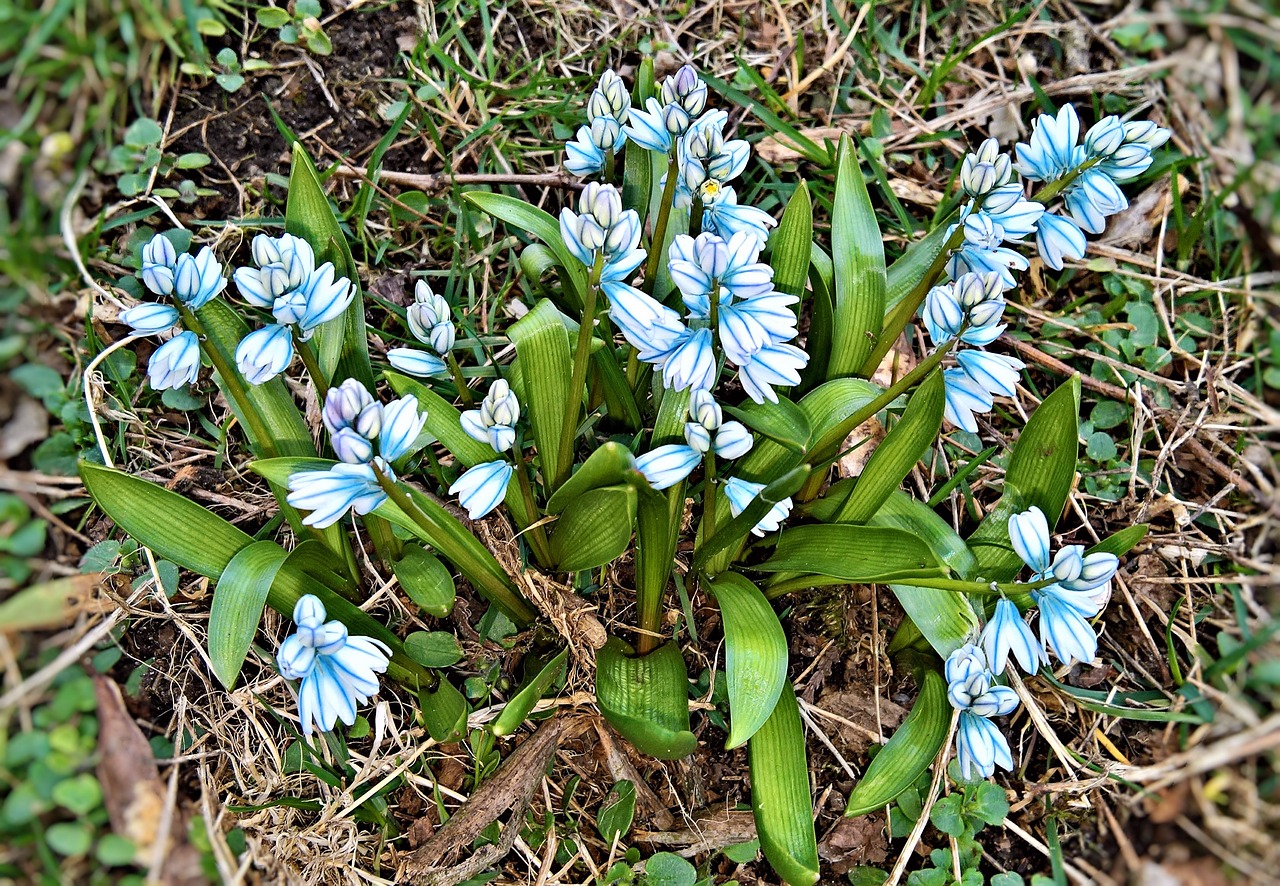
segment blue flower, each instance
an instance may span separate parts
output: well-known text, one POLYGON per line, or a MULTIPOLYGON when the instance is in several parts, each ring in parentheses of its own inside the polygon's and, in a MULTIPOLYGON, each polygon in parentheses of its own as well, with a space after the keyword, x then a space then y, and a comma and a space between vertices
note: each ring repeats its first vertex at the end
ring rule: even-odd
POLYGON ((432 377, 446 374, 448 370, 447 364, 441 358, 420 349, 404 347, 389 349, 387 355, 388 362, 396 369, 407 374, 422 377, 432 377))
POLYGON ((666 77, 660 85, 659 91, 663 102, 669 105, 679 105, 691 118, 695 118, 702 113, 706 106, 708 91, 706 84, 699 77, 696 68, 686 63, 673 74, 666 77))
POLYGON ((994 271, 998 274, 1004 288, 1011 288, 1017 284, 1012 270, 1026 270, 1029 266, 1027 259, 1013 250, 1001 245, 1005 239, 1005 232, 992 218, 982 213, 975 213, 966 217, 963 223, 964 239, 961 245, 949 258, 946 267, 949 276, 954 280, 966 273, 988 274, 994 271))
POLYGON ((479 409, 465 411, 460 417, 463 430, 477 442, 488 443, 498 454, 511 449, 515 442, 515 428, 520 416, 520 404, 505 379, 498 379, 491 386, 479 409))
POLYGON ((321 620, 325 617, 323 605, 312 595, 304 595, 295 607, 295 621, 301 611, 308 620, 306 624, 299 622, 299 631, 288 637, 281 645, 277 658, 279 672, 287 679, 303 681, 298 695, 300 724, 304 735, 311 735, 316 726, 321 731, 331 731, 338 720, 349 726, 355 724, 357 704, 366 704, 379 690, 378 675, 386 672, 392 651, 381 641, 366 636, 350 636, 345 626, 335 621, 316 627, 311 623, 317 611, 321 620))
POLYGON ((968 153, 963 160, 959 177, 962 189, 971 197, 981 197, 1009 182, 1012 174, 1011 161, 1007 154, 1002 153, 997 139, 989 138, 982 142, 977 151, 968 153))
POLYGON ((1086 245, 1086 238, 1078 225, 1070 219, 1047 211, 1041 217, 1037 225, 1036 245, 1040 255, 1046 264, 1054 270, 1062 270, 1065 258, 1080 259, 1084 256, 1086 245))
POLYGON ((347 427, 341 429, 331 437, 331 445, 339 461, 351 464, 364 464, 372 460, 374 453, 374 448, 371 441, 357 432, 353 428, 347 427))
POLYGON ((241 267, 232 275, 242 296, 255 307, 271 309, 277 298, 304 285, 315 269, 315 257, 311 246, 301 238, 286 234, 273 238, 260 233, 253 240, 252 253, 256 267, 241 267))
POLYGON ((1051 649, 1059 660, 1069 666, 1075 662, 1089 663, 1095 658, 1097 646, 1097 638, 1085 615, 1078 607, 1087 596, 1064 591, 1055 584, 1031 593, 1040 611, 1039 630, 1040 642, 1044 648, 1051 649))
POLYGON ((514 465, 501 459, 475 465, 462 474, 449 488, 449 494, 458 496, 460 503, 472 520, 480 519, 489 513, 501 503, 505 496, 507 487, 514 471, 514 465))
POLYGON ((415 302, 408 306, 406 313, 407 322, 411 332, 420 342, 431 345, 434 350, 442 356, 447 354, 452 350, 455 343, 456 334, 452 320, 452 310, 446 299, 434 293, 425 280, 419 280, 415 287, 415 302))
POLYGON ((727 113, 722 110, 714 110, 702 115, 688 130, 678 145, 679 164, 687 191, 698 193, 708 180, 722 185, 741 174, 749 159, 750 147, 746 141, 738 139, 726 140, 722 130, 728 119, 727 113))
POLYGON ((962 369, 976 385, 991 395, 997 394, 1007 397, 1015 397, 1018 372, 1025 367, 1024 363, 1016 358, 977 350, 964 350, 956 353, 956 359, 962 369))
POLYGON ((1044 653, 1031 630, 1013 602, 1002 597, 997 603, 992 617, 982 631, 980 642, 995 674, 1003 674, 1011 654, 1025 673, 1034 673, 1044 653))
POLYGON ((709 182, 702 187, 703 214, 702 229, 728 239, 740 232, 749 234, 763 243, 769 238, 769 229, 777 225, 777 221, 766 212, 756 207, 738 204, 735 188, 728 186, 720 186, 714 182, 709 182))
POLYGON ((654 490, 662 490, 668 488, 685 479, 697 466, 702 461, 702 455, 695 449, 685 444, 665 444, 636 458, 636 469, 642 473, 654 490))
POLYGON ((1021 182, 1013 182, 996 188, 987 193, 978 211, 1001 229, 1004 240, 1018 242, 1035 231, 1036 223, 1045 210, 1040 202, 1025 199, 1021 182))
POLYGON ((378 441, 378 455, 388 463, 394 462, 413 450, 413 445, 421 432, 427 417, 425 412, 419 413, 417 399, 412 395, 407 395, 382 407, 382 421, 378 441))
POLYGON ((341 429, 350 428, 370 441, 380 434, 383 420, 382 407, 359 380, 349 378, 328 390, 322 410, 322 420, 330 434, 337 434, 341 429))
POLYGON ((981 385, 976 382, 961 368, 956 367, 943 370, 944 388, 944 416, 948 422, 970 433, 978 433, 978 427, 974 415, 989 412, 994 403, 993 398, 981 385))
POLYGON ((591 127, 583 125, 578 130, 574 139, 565 144, 566 158, 562 166, 571 174, 580 177, 586 177, 600 172, 604 167, 606 159, 605 153, 592 140, 591 127))
POLYGON ((797 347, 781 341, 766 346, 755 352, 748 362, 739 365, 738 379, 748 395, 755 403, 779 402, 773 386, 794 386, 800 383, 800 371, 808 364, 809 354, 797 347))
MULTIPOLYGON (((635 210, 623 210, 620 192, 611 185, 593 182, 586 185, 579 198, 578 213, 567 207, 561 210, 559 221, 561 235, 569 252, 587 268, 593 267, 598 254, 603 253, 606 264, 616 261, 628 262, 633 270, 643 259, 643 251, 637 259, 635 255, 641 231, 639 217, 635 210)), ((612 279, 619 279, 619 272, 615 270, 612 279)))
MULTIPOLYGON (((323 529, 337 522, 349 511, 362 515, 372 512, 386 500, 386 495, 379 485, 371 463, 361 464, 338 463, 324 471, 303 471, 292 474, 288 480, 289 493, 286 500, 294 507, 309 512, 303 519, 303 524, 323 529)), ((389 466, 379 465, 380 469, 390 477, 389 466)))
POLYGON ((1118 569, 1119 561, 1116 555, 1106 552, 1085 553, 1082 545, 1067 545, 1062 548, 1055 557, 1051 569, 1052 575, 1063 589, 1076 592, 1088 592, 1097 590, 1110 582, 1118 569))
POLYGON ((338 276, 332 263, 327 262, 310 275, 301 289, 295 291, 293 299, 277 299, 272 311, 281 323, 292 322, 298 326, 303 340, 308 338, 317 326, 341 316, 354 297, 355 288, 347 278, 338 276), (301 311, 297 310, 297 296, 301 296, 301 311))
POLYGON ((671 131, 667 128, 663 105, 655 98, 650 97, 646 102, 644 110, 632 108, 629 114, 627 123, 624 127, 624 133, 627 139, 645 149, 659 153, 669 153, 673 144, 671 131))
POLYGON ((157 295, 169 295, 173 292, 174 280, 174 270, 177 260, 176 250, 169 239, 160 234, 156 234, 142 248, 141 277, 146 288, 157 295))
POLYGON ((170 305, 143 302, 120 313, 119 320, 132 328, 134 335, 151 335, 169 330, 178 322, 179 316, 177 309, 170 305))
POLYGON ((728 460, 739 458, 749 452, 753 447, 753 438, 751 433, 742 423, 735 421, 729 421, 721 424, 715 432, 714 445, 716 454, 721 458, 728 460))
POLYGON ((294 356, 294 347, 290 327, 279 324, 274 324, 257 329, 244 337, 236 348, 236 361, 238 369, 250 384, 261 385, 278 376, 288 368, 294 356))
POLYGON ((997 726, 990 720, 971 711, 964 711, 959 714, 956 739, 957 761, 962 776, 967 780, 986 779, 993 775, 997 766, 1006 770, 1012 770, 1013 764, 1011 752, 1006 739, 997 726))
POLYGON ((713 233, 704 233, 695 238, 682 234, 675 237, 670 248, 668 265, 672 280, 680 291, 683 301, 694 315, 705 318, 710 314, 710 294, 714 290, 719 293, 719 303, 762 296, 773 293, 773 269, 757 260, 763 244, 752 235, 745 233, 734 234, 728 241, 713 233))
POLYGON ((153 389, 159 390, 180 388, 195 381, 200 370, 200 352, 198 336, 189 331, 183 331, 163 344, 152 354, 148 367, 148 378, 153 389))
POLYGON ((1015 551, 1027 566, 1038 575, 1047 573, 1051 569, 1049 528, 1046 517, 1039 507, 1033 506, 1026 511, 1010 516, 1008 523, 1008 529, 1010 540, 1015 551))
POLYGON ((211 248, 206 246, 195 257, 185 253, 177 258, 173 271, 173 285, 172 294, 191 310, 198 310, 223 291, 227 283, 222 266, 218 261, 211 248))
POLYGON ((1084 159, 1083 153, 1077 146, 1079 135, 1079 121, 1073 106, 1068 104, 1063 106, 1055 117, 1040 115, 1033 125, 1033 129, 1029 144, 1018 143, 1015 149, 1018 160, 1017 167, 1024 177, 1036 181, 1050 182, 1062 177, 1080 165, 1084 159))
POLYGON ((613 69, 606 69, 601 76, 587 103, 588 118, 592 120, 607 115, 622 123, 627 121, 631 107, 630 93, 621 77, 613 69))
POLYGON ((1096 168, 1083 171, 1063 194, 1063 200, 1072 217, 1083 230, 1096 234, 1101 233, 1105 228, 1107 217, 1124 210, 1128 205, 1127 198, 1110 176, 1096 168))
POLYGON ((709 390, 716 383, 717 367, 713 346, 712 331, 707 328, 692 330, 685 330, 662 362, 664 387, 676 390, 709 390))
POLYGON ((1085 151, 1088 158, 1101 157, 1106 157, 1115 153, 1125 141, 1125 131, 1124 126, 1119 117, 1114 115, 1110 115, 1102 118, 1086 132, 1084 142, 1085 151))
MULTIPOLYGON (((725 493, 729 503, 731 514, 735 517, 741 514, 764 489, 766 485, 730 477, 725 484, 725 493)), ((793 505, 792 499, 788 497, 772 506, 765 516, 751 529, 754 535, 762 537, 768 532, 776 531, 789 516, 793 505)))

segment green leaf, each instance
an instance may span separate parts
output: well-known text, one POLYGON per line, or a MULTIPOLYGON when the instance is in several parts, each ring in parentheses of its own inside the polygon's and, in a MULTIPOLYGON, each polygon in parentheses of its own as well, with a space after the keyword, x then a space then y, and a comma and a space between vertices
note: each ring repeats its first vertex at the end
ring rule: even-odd
POLYGON ((278 29, 290 21, 290 16, 287 10, 274 7, 263 7, 256 10, 255 16, 258 23, 262 26, 271 29, 278 29))
POLYGON ((806 342, 806 350, 819 357, 812 359, 802 372, 801 390, 809 390, 826 379, 827 361, 819 355, 830 354, 834 320, 834 269, 830 256, 815 242, 811 246, 811 262, 808 274, 812 295, 810 321, 806 342))
POLYGON ((856 425, 850 424, 850 419, 874 401, 884 391, 879 386, 861 379, 837 379, 827 382, 814 389, 801 400, 800 405, 811 421, 812 437, 808 450, 814 459, 827 459, 833 457, 856 425))
POLYGON ((615 784, 603 803, 596 818, 598 831, 607 845, 612 846, 615 840, 623 838, 629 830, 634 818, 636 798, 635 784, 629 780, 624 780, 615 784))
POLYGON ((407 545, 399 560, 393 564, 393 570, 401 586, 413 602, 429 615, 439 618, 447 616, 452 610, 456 595, 456 588, 452 573, 437 557, 416 545, 407 545))
POLYGON ((990 826, 997 826, 1002 824, 1008 815, 1010 807, 1004 789, 998 785, 991 782, 979 782, 976 791, 976 801, 973 806, 973 810, 977 817, 990 826))
POLYGON ((932 228, 922 239, 911 242, 900 257, 890 265, 886 274, 886 328, 895 328, 888 321, 894 310, 920 283, 935 260, 941 253, 949 237, 950 224, 945 221, 932 228))
POLYGON ((690 862, 671 852, 657 852, 645 862, 645 886, 694 886, 697 880, 697 870, 690 862))
POLYGON ((523 201, 506 195, 479 191, 472 191, 462 194, 463 199, 488 214, 520 229, 539 239, 552 249, 564 271, 570 303, 578 307, 582 306, 587 283, 586 269, 569 253, 560 234, 559 223, 553 216, 523 201))
POLYGON ((587 492, 604 487, 629 484, 647 489, 647 482, 636 468, 635 458, 627 447, 611 441, 598 446, 578 469, 548 500, 545 510, 550 514, 559 514, 572 502, 587 492))
MULTIPOLYGON (((529 715, 537 703, 556 683, 564 672, 568 651, 567 646, 542 667, 512 696, 496 719, 491 723, 490 728, 494 735, 501 737, 513 734, 529 715)), ((526 673, 532 659, 526 659, 526 673)))
POLYGON ((786 636, 770 603, 756 586, 738 573, 724 573, 706 585, 719 605, 724 623, 726 654, 726 670, 731 720, 726 750, 736 748, 748 740, 771 715, 786 680, 788 650, 786 636))
POLYGON ((1117 532, 1088 549, 1087 553, 1104 552, 1113 554, 1118 557, 1122 557, 1131 551, 1147 534, 1150 527, 1146 524, 1138 524, 1126 528, 1117 532))
POLYGON ((774 271, 774 287, 777 291, 803 298, 809 268, 813 234, 812 203, 806 182, 800 181, 788 202, 778 226, 769 237, 770 264, 774 271))
POLYGON ((428 733, 436 742, 444 744, 458 741, 466 735, 469 709, 466 699, 460 691, 442 675, 438 675, 438 681, 433 688, 422 687, 418 693, 421 713, 428 733))
POLYGON ((418 631, 409 634, 405 639, 404 643, 407 654, 424 667, 435 668, 445 668, 457 663, 462 657, 462 652, 455 637, 449 633, 441 631, 424 632, 418 631))
POLYGON ((735 517, 718 527, 714 535, 698 546, 692 569, 694 573, 717 574, 727 568, 728 563, 741 547, 753 529, 775 505, 794 495, 810 476, 809 465, 800 465, 769 484, 735 517))
POLYGON ((803 410, 785 397, 779 396, 777 403, 757 404, 748 400, 738 407, 724 406, 723 411, 741 422, 753 431, 776 442, 786 448, 795 452, 804 453, 811 436, 810 424, 803 410))
POLYGON ((930 821, 939 831, 952 837, 960 837, 966 830, 965 818, 962 810, 964 795, 960 793, 954 793, 937 801, 930 814, 930 821))
POLYGON ((1052 530, 1062 512, 1074 480, 1077 461, 1080 378, 1075 376, 1044 399, 1028 421, 1015 443, 1006 472, 1002 497, 967 540, 978 559, 981 575, 995 581, 1010 581, 1023 567, 1022 561, 1012 549, 1007 526, 1010 516, 1036 506, 1044 513, 1052 530))
POLYGON ((834 323, 827 379, 852 375, 860 369, 881 330, 884 317, 886 276, 883 243, 870 198, 848 135, 842 135, 837 156, 836 190, 832 218, 832 256, 834 264, 834 323))
POLYGON ((913 392, 901 419, 892 428, 867 461, 850 495, 834 517, 834 523, 866 523, 874 516, 884 502, 901 484, 923 455, 936 441, 941 425, 945 398, 942 372, 935 371, 913 392))
POLYGON ((54 802, 81 817, 85 817, 101 806, 103 797, 101 787, 94 775, 86 773, 63 779, 53 787, 51 797, 54 802))
POLYGON ((909 715, 872 761, 851 794, 844 815, 853 817, 884 807, 915 782, 935 758, 947 736, 952 714, 946 699, 946 684, 937 672, 925 671, 920 693, 909 715))
POLYGON ((610 724, 642 752, 661 760, 681 759, 696 750, 697 738, 689 731, 688 678, 686 667, 678 645, 673 640, 644 656, 636 656, 630 646, 618 638, 610 638, 597 654, 596 694, 601 713, 610 724))
POLYGON ((349 246, 322 186, 315 166, 300 142, 294 141, 286 213, 286 232, 307 240, 314 249, 317 263, 332 262, 338 275, 346 277, 355 288, 354 298, 341 317, 322 325, 316 330, 315 340, 326 383, 338 375, 358 379, 368 388, 373 389, 373 375, 369 359, 363 297, 360 290, 358 273, 349 246))
POLYGON ((637 513, 637 491, 633 486, 621 485, 591 490, 572 500, 564 509, 552 532, 549 541, 552 557, 561 572, 576 572, 605 565, 625 552, 630 541, 637 513))
POLYGON ((544 477, 548 481, 568 474, 569 466, 560 463, 560 447, 566 404, 574 397, 581 397, 582 391, 570 392, 569 385, 573 364, 568 333, 558 311, 550 300, 540 300, 533 309, 509 328, 508 335, 516 347, 521 370, 526 405, 544 477))
POLYGON ((236 554, 253 543, 253 538, 196 503, 158 485, 118 470, 81 461, 80 474, 91 497, 115 524, 141 545, 189 570, 214 579, 218 579, 236 554))
POLYGON ((235 555, 224 570, 215 587, 210 613, 208 636, 209 655, 215 674, 226 689, 232 689, 257 631, 270 590, 286 557, 286 552, 273 541, 260 541, 249 545, 235 555))
POLYGON ((91 849, 93 838, 93 827, 87 822, 61 822, 49 826, 44 833, 44 839, 48 847, 60 855, 67 857, 83 856, 91 849))
POLYGON ((916 576, 941 575, 944 571, 924 540, 909 532, 887 527, 840 524, 822 525, 791 526, 783 531, 773 557, 754 568, 767 572, 801 572, 830 577, 844 582, 879 583, 916 576))
POLYGON ((819 880, 819 865, 809 784, 809 770, 805 747, 805 739, 794 690, 789 682, 785 682, 778 701, 766 723, 753 735, 748 744, 751 781, 751 800, 759 839, 764 856, 778 876, 790 886, 809 886, 819 880))

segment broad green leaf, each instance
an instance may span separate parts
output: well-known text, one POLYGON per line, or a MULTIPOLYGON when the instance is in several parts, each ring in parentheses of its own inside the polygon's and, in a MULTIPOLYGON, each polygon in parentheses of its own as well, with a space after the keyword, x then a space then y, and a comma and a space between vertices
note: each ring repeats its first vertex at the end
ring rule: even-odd
POLYGON ((834 311, 830 358, 827 369, 827 379, 849 376, 859 371, 880 333, 884 318, 886 276, 883 243, 874 211, 849 137, 842 134, 837 156, 836 190, 832 218, 832 257, 834 264, 834 311))
POLYGON ((912 395, 901 418, 893 427, 868 459, 849 496, 835 514, 832 522, 865 524, 872 518, 892 492, 898 488, 923 455, 936 442, 941 425, 944 403, 944 384, 942 374, 935 371, 912 395))
POLYGON ((770 264, 774 271, 774 287, 777 291, 803 298, 809 268, 813 234, 812 213, 812 203, 807 186, 802 180, 796 188, 788 202, 778 226, 769 237, 770 264))
MULTIPOLYGON (((684 508, 686 483, 682 482, 660 493, 640 495, 637 512, 636 551, 636 594, 637 624, 656 631, 661 625, 661 608, 671 574, 684 508)), ((664 390, 650 443, 650 449, 682 439, 682 432, 691 395, 689 391, 664 390)))
POLYGON ((618 485, 591 490, 575 498, 567 504, 554 526, 549 540, 552 557, 561 572, 576 572, 605 565, 624 553, 630 542, 637 511, 637 491, 632 485, 618 485))
POLYGON ((565 272, 566 294, 572 304, 578 307, 582 306, 587 283, 587 270, 570 254, 561 237, 558 221, 551 215, 523 201, 506 195, 481 191, 471 191, 462 195, 464 200, 490 215, 516 227, 541 240, 554 252, 565 272))
MULTIPOLYGON (((695 573, 717 574, 724 571, 745 542, 753 529, 774 506, 794 494, 810 476, 809 465, 800 465, 769 484, 735 517, 717 526, 716 532, 708 539, 700 540, 691 571, 695 573)), ((729 509, 725 499, 725 511, 729 509)))
POLYGON ((777 616, 769 602, 756 586, 738 573, 724 573, 706 585, 717 601, 725 624, 726 670, 730 709, 730 733, 725 749, 738 747, 754 735, 772 713, 785 682, 788 660, 787 640, 777 616))
POLYGON ((116 525, 142 545, 149 548, 162 558, 170 560, 189 570, 217 580, 237 553, 254 542, 252 537, 193 501, 157 485, 119 470, 81 461, 80 474, 91 497, 116 525))
POLYGON ((1007 526, 1010 516, 1036 506, 1044 513, 1052 530, 1063 510, 1075 477, 1078 450, 1080 381, 1078 374, 1047 396, 1032 415, 1015 443, 1006 472, 1002 497, 967 540, 980 564, 980 574, 988 580, 1009 581, 1023 568, 1023 563, 1011 547, 1007 526))
POLYGON ((938 560, 962 579, 971 580, 976 573, 977 560, 964 541, 946 521, 924 503, 899 490, 895 490, 885 501, 870 521, 871 525, 897 528, 916 536, 925 542, 938 560))
POLYGON ((759 404, 748 401, 737 407, 725 405, 723 411, 741 422, 754 432, 768 438, 793 451, 803 453, 810 439, 811 430, 807 416, 797 405, 785 397, 779 396, 778 402, 759 404))
POLYGON ((644 423, 635 395, 628 383, 617 354, 611 346, 607 346, 598 337, 592 340, 593 347, 589 369, 588 382, 591 390, 598 386, 608 410, 609 416, 633 431, 641 430, 644 423))
POLYGON ((845 524, 818 524, 786 528, 781 534, 775 553, 768 561, 752 568, 767 572, 810 573, 849 582, 882 583, 903 578, 941 575, 945 572, 926 543, 916 535, 894 528, 845 524))
POLYGON ((307 471, 326 471, 338 463, 334 460, 315 457, 291 457, 283 458, 260 459, 249 463, 248 468, 275 485, 286 486, 290 477, 296 473, 307 471))
POLYGON ((419 546, 410 544, 406 546, 400 559, 393 564, 393 570, 406 595, 425 612, 434 617, 443 618, 451 612, 455 601, 456 589, 452 573, 439 559, 419 546))
POLYGON ((610 638, 597 654, 596 695, 601 712, 608 722, 643 753, 661 760, 673 760, 688 756, 697 747, 697 738, 689 731, 688 678, 686 667, 678 645, 673 640, 644 656, 636 656, 628 644, 617 638, 610 638))
POLYGON ((448 681, 443 674, 435 674, 436 680, 429 686, 425 683, 418 692, 421 714, 428 733, 435 741, 442 744, 456 742, 466 735, 469 709, 466 699, 461 692, 448 681))
POLYGON ((424 667, 435 668, 445 668, 457 663, 463 656, 456 638, 452 634, 442 631, 416 631, 407 635, 404 641, 405 648, 408 655, 424 667))
MULTIPOLYGON (((537 703, 556 683, 564 672, 568 651, 567 646, 535 672, 530 679, 512 696, 496 719, 491 723, 490 728, 494 735, 501 737, 513 734, 529 715, 537 703)), ((527 674, 532 659, 527 657, 525 666, 527 674)))
POLYGON ((835 379, 819 386, 804 397, 799 404, 809 417, 812 430, 809 452, 815 458, 826 459, 835 455, 846 438, 856 425, 849 425, 849 418, 866 408, 884 392, 880 386, 861 379, 835 379))
POLYGON ((597 448, 578 469, 548 500, 545 510, 550 514, 560 514, 570 503, 591 490, 627 483, 645 488, 647 483, 637 469, 635 459, 630 450, 618 443, 610 441, 597 448))
POLYGON ((560 446, 566 406, 574 397, 581 399, 582 391, 570 391, 569 386, 573 365, 568 334, 558 311, 550 300, 542 300, 527 314, 509 328, 509 338, 515 344, 524 382, 525 409, 528 415, 546 483, 556 482, 568 473, 569 465, 560 463, 560 446))
POLYGON ((597 814, 597 829, 607 845, 612 846, 615 840, 620 840, 629 831, 634 818, 636 798, 635 784, 628 780, 624 780, 615 784, 597 814))
POLYGON ((794 690, 785 680, 778 701, 766 722, 748 742, 752 808, 763 854, 777 875, 790 886, 809 886, 819 880, 819 863, 814 825, 805 738, 794 690))
POLYGON ((285 550, 273 541, 259 541, 248 545, 234 556, 223 571, 214 589, 208 628, 208 644, 210 659, 216 676, 227 690, 233 688, 260 622, 270 589, 287 556, 285 550))
MULTIPOLYGON (((911 243, 899 258, 890 265, 886 273, 886 320, 893 311, 912 291, 918 287, 937 258, 948 240, 950 223, 955 217, 949 217, 922 238, 911 243)), ((886 322, 886 328, 891 328, 886 322)))
POLYGON ((834 270, 831 258, 817 243, 812 243, 810 265, 808 276, 812 293, 810 320, 806 341, 806 350, 813 356, 802 372, 801 390, 808 390, 826 380, 828 361, 822 356, 830 353, 834 321, 834 270))
POLYGON ((1113 554, 1118 557, 1122 557, 1131 551, 1146 535, 1149 529, 1148 524, 1138 524, 1126 528, 1117 532, 1088 549, 1087 553, 1104 552, 1113 554))
POLYGON ((865 773, 852 792, 846 806, 845 816, 854 817, 884 807, 915 782, 937 756, 948 734, 952 713, 946 698, 946 685, 937 671, 925 671, 920 693, 909 715, 872 761, 865 773))
POLYGON ((294 141, 285 221, 286 232, 307 240, 314 249, 317 263, 332 262, 338 275, 346 277, 355 288, 354 298, 341 317, 322 325, 316 330, 315 341, 326 383, 337 377, 358 379, 369 388, 373 388, 373 376, 369 359, 363 297, 360 289, 358 273, 348 244, 321 184, 316 168, 300 142, 294 141))

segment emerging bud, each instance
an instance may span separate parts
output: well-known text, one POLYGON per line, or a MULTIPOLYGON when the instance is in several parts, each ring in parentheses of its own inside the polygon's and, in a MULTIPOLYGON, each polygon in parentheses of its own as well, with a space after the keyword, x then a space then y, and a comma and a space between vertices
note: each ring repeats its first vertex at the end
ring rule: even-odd
POLYGON ((689 406, 689 413, 692 419, 708 431, 713 431, 719 428, 723 420, 723 414, 720 406, 716 403, 712 394, 705 390, 695 390, 691 396, 689 406))
POLYGON ((482 404, 481 411, 483 418, 487 426, 502 425, 513 427, 518 422, 520 414, 520 406, 506 379, 498 379, 492 385, 482 404))
POLYGON ((1170 130, 1161 127, 1150 121, 1132 121, 1123 124, 1124 135, 1126 144, 1138 145, 1152 151, 1166 143, 1171 135, 1170 130))
MULTIPOLYGON (((358 380, 349 378, 329 390, 322 411, 322 421, 331 434, 335 434, 341 429, 354 426, 367 408, 377 406, 371 394, 358 380)), ((356 430, 364 437, 372 438, 377 432, 370 434, 360 427, 356 430)))
POLYGON ((706 453, 711 447, 711 433, 702 425, 695 422, 687 422, 685 425, 684 434, 687 445, 701 455, 706 453))
POLYGON ((694 66, 685 64, 676 73, 665 78, 661 86, 661 97, 664 104, 671 105, 677 104, 691 117, 697 117, 705 108, 707 96, 707 86, 700 79, 694 66))
POLYGON ((300 634, 292 634, 281 643, 277 656, 277 664, 281 676, 289 680, 300 680, 310 675, 314 665, 316 654, 315 648, 304 642, 300 634))
POLYGON ((625 123, 631 106, 630 95, 622 78, 613 69, 607 69, 601 76, 594 94, 600 94, 604 99, 609 112, 619 123, 625 123))
POLYGON ((332 448, 340 461, 350 464, 366 464, 373 458, 373 447, 371 442, 350 426, 339 430, 331 439, 332 448))
POLYGON ((292 614, 293 621, 299 626, 314 629, 323 624, 327 616, 326 610, 319 598, 310 594, 301 596, 296 604, 292 614))
POLYGON ((1085 148, 1088 155, 1092 157, 1107 157, 1114 153, 1125 140, 1125 129, 1118 116, 1110 115, 1099 120, 1085 135, 1085 148))

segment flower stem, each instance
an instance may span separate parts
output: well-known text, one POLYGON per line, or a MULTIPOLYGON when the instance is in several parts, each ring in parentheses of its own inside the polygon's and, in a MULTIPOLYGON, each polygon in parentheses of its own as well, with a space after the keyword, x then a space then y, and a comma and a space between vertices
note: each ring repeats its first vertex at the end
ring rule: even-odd
POLYGON ((301 339, 297 334, 295 329, 292 334, 295 347, 315 387, 322 405, 329 387, 319 364, 318 358, 309 341, 301 339))
POLYGON ((537 523, 538 511, 535 502, 529 478, 524 464, 521 460, 516 466, 516 474, 520 489, 528 514, 533 522, 527 529, 529 543, 539 561, 545 566, 550 566, 552 561, 548 542, 544 527, 537 523))
POLYGON ((668 164, 666 183, 664 187, 658 216, 655 222, 642 288, 645 294, 652 295, 656 284, 657 273, 673 204, 678 172, 678 165, 674 152, 668 164))
POLYGON ((702 232, 702 224, 704 213, 704 205, 700 195, 695 195, 693 199, 690 215, 689 236, 696 237, 702 232))
POLYGON ((717 527, 716 510, 716 502, 718 491, 718 481, 715 462, 715 453, 714 448, 709 448, 704 455, 704 477, 702 522, 700 535, 704 539, 709 539, 714 535, 717 527))
POLYGON ((557 489, 569 476, 573 453, 573 445, 587 372, 595 321, 595 314, 605 255, 601 252, 596 257, 585 293, 583 314, 580 325, 561 433, 557 474, 551 481, 551 491, 557 489))
POLYGON ((448 352, 447 361, 451 375, 458 390, 459 397, 464 406, 470 408, 474 405, 471 393, 465 381, 461 368, 452 352, 448 352))
POLYGON ((210 360, 221 379, 225 390, 238 405, 239 414, 250 430, 253 442, 263 457, 274 457, 279 454, 272 435, 249 397, 238 368, 227 360, 220 349, 208 346, 209 337, 195 313, 175 299, 184 327, 197 334, 201 341, 203 351, 210 360))

